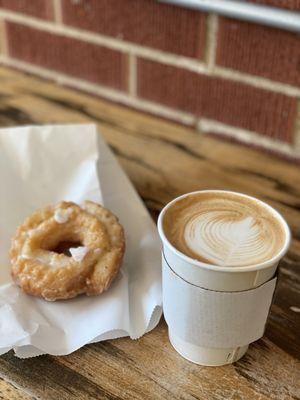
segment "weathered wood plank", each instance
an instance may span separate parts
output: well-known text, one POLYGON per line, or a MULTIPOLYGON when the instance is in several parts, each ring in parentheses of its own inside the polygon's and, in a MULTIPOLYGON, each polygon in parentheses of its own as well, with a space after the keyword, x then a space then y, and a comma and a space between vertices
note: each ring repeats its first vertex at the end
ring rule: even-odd
POLYGON ((2 357, 0 366, 8 378, 25 387, 30 387, 37 397, 51 400, 75 398, 80 399, 197 399, 253 399, 257 400, 276 399, 299 399, 299 369, 296 361, 267 340, 261 340, 251 347, 246 357, 234 365, 216 368, 208 368, 196 366, 186 361, 173 351, 167 339, 165 323, 161 323, 159 328, 137 341, 122 339, 90 345, 68 356, 62 357, 54 357, 44 356, 31 359, 19 360, 10 353, 2 357))
POLYGON ((11 384, 5 380, 0 378, 0 400, 8 400, 6 399, 13 400, 34 400, 33 396, 27 395, 25 394, 23 390, 19 389, 11 384))
POLYGON ((0 126, 8 126, 28 124, 93 122, 97 124, 154 217, 165 203, 177 195, 197 189, 218 188, 242 191, 267 201, 284 215, 290 224, 294 237, 292 247, 282 263, 279 283, 265 338, 252 345, 246 356, 234 365, 217 368, 207 368, 196 366, 184 360, 172 349, 167 337, 166 324, 162 321, 157 328, 136 342, 126 338, 87 346, 71 355, 63 357, 40 357, 21 361, 10 353, 0 357, 0 375, 33 393, 37 398, 46 399, 94 398, 115 399, 300 399, 300 366, 295 357, 300 357, 300 314, 293 311, 292 306, 299 306, 300 268, 300 166, 237 144, 229 143, 176 124, 145 115, 63 87, 0 67, 0 126))

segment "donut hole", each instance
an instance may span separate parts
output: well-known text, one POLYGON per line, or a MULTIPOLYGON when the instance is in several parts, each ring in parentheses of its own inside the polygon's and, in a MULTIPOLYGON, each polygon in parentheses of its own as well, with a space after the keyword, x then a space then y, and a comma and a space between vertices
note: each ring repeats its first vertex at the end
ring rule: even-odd
POLYGON ((81 242, 77 241, 61 241, 53 248, 48 248, 47 250, 54 252, 58 254, 63 254, 66 256, 71 257, 70 248, 77 248, 83 246, 83 245, 81 242))
POLYGON ((70 248, 77 248, 85 245, 85 240, 84 236, 76 228, 78 227, 66 224, 62 224, 64 225, 58 229, 51 225, 50 225, 48 229, 44 229, 44 231, 40 233, 33 244, 33 247, 51 252, 58 254, 62 254, 68 257, 72 257, 70 252, 70 248))

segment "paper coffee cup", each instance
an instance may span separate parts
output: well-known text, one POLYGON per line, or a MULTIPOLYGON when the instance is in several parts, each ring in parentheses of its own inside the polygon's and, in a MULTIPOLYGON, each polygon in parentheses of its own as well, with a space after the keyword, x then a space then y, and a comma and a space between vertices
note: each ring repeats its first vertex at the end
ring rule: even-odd
MULTIPOLYGON (((240 193, 212 190, 207 191, 189 193, 179 197, 167 204, 161 212, 158 219, 158 231, 162 241, 163 247, 163 260, 177 276, 181 278, 186 282, 204 289, 217 292, 240 292, 259 287, 274 276, 279 262, 286 252, 289 246, 290 240, 290 230, 284 218, 275 210, 264 202, 249 196, 240 193), (260 208, 265 209, 274 216, 281 226, 284 233, 284 243, 276 255, 268 260, 258 264, 246 266, 225 267, 207 264, 191 258, 181 252, 170 243, 165 234, 163 227, 163 222, 166 211, 176 202, 185 197, 195 195, 203 192, 213 194, 227 193, 241 199, 245 198, 256 202, 260 208)), ((222 365, 234 362, 243 356, 247 350, 249 343, 245 345, 229 348, 205 347, 201 346, 197 343, 188 342, 181 338, 169 329, 169 338, 173 346, 182 356, 191 361, 203 365, 222 365)), ((174 293, 174 297, 180 295, 179 293, 174 293)))

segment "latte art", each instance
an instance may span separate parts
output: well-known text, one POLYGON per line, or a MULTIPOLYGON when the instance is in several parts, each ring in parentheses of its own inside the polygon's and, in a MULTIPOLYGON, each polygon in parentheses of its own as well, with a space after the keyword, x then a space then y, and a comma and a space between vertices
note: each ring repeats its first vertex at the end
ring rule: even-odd
POLYGON ((260 233, 260 229, 252 217, 247 217, 241 220, 237 219, 235 214, 230 211, 207 211, 190 219, 185 228, 184 233, 184 239, 188 248, 211 263, 222 266, 228 265, 233 266, 244 264, 250 259, 254 262, 259 261, 267 255, 272 247, 269 243, 276 239, 270 237, 268 241, 261 241, 260 233))
POLYGON ((221 192, 213 197, 206 196, 204 193, 184 198, 169 208, 164 219, 164 230, 169 241, 179 250, 189 256, 206 263, 221 266, 245 266, 260 263, 273 257, 279 250, 283 243, 284 236, 281 226, 268 209, 258 207, 256 203, 247 199, 242 202, 233 195, 226 194, 226 199, 221 192))

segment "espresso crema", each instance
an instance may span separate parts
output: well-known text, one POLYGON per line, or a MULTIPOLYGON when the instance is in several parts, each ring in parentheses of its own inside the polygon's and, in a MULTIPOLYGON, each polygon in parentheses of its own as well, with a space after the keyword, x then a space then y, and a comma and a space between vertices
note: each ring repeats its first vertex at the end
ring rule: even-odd
POLYGON ((163 226, 166 237, 173 246, 186 255, 205 263, 220 266, 246 266, 261 263, 274 257, 283 248, 285 235, 282 225, 271 209, 255 200, 236 194, 225 192, 206 193, 202 192, 185 197, 172 204, 166 211, 163 221, 163 226))

